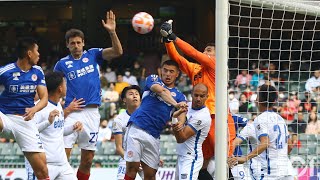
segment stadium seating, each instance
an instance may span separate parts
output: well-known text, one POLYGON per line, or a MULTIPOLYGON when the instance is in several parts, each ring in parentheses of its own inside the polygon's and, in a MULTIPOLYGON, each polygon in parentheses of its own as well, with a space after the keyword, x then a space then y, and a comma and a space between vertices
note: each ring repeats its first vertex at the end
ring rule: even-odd
MULTIPOLYGON (((316 165, 320 165, 320 145, 320 135, 300 134, 298 136, 301 146, 300 148, 295 147, 291 150, 290 157, 294 167, 303 167, 312 163, 316 165)), ((0 168, 18 168, 24 167, 24 158, 23 153, 17 144, 18 143, 0 143, 0 168)), ((160 141, 160 157, 164 162, 164 167, 175 167, 176 161, 177 160, 176 143, 175 137, 172 135, 161 135, 160 141)), ((101 144, 97 150, 93 162, 99 162, 104 167, 117 167, 120 156, 116 154, 115 147, 115 143, 110 141, 101 144)), ((70 158, 70 162, 73 167, 78 167, 80 163, 80 159, 81 149, 75 144, 70 158)), ((244 141, 241 146, 243 154, 247 154, 248 150, 248 144, 244 141)))

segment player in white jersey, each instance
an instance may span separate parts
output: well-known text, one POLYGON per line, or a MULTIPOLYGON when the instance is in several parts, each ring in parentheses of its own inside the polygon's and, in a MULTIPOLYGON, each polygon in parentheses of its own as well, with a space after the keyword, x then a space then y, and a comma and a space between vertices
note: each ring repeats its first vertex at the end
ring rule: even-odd
MULTIPOLYGON (((62 107, 60 103, 60 99, 66 95, 66 82, 63 73, 57 72, 50 72, 45 75, 49 98, 49 102, 47 106, 43 109, 35 114, 34 119, 33 119, 37 124, 38 129, 40 133, 40 138, 43 144, 45 151, 46 156, 49 175, 52 180, 65 180, 63 179, 77 180, 73 169, 68 162, 64 147, 63 136, 82 129, 82 124, 78 120, 74 125, 67 127, 64 126, 65 118, 64 112, 62 107)), ((79 108, 84 101, 79 100, 77 101, 75 100, 66 108, 70 111, 80 110, 79 108)), ((28 161, 26 161, 26 167, 28 176, 28 180, 34 180, 34 176, 33 171, 28 161)))
MULTIPOLYGON (((240 132, 239 134, 233 142, 233 148, 234 148, 240 145, 243 141, 247 141, 248 143, 250 152, 257 147, 258 141, 256 138, 255 128, 253 122, 249 122, 240 132)), ((252 179, 259 179, 261 170, 260 162, 259 161, 258 156, 249 160, 249 168, 252 179)))
MULTIPOLYGON (((118 170, 117 179, 119 180, 123 180, 125 175, 126 169, 126 162, 124 158, 123 139, 124 135, 127 129, 127 124, 129 120, 132 113, 140 106, 141 102, 141 91, 140 87, 135 85, 130 85, 132 86, 125 87, 121 93, 121 98, 126 107, 126 111, 125 111, 121 113, 117 116, 115 118, 112 126, 112 130, 114 135, 116 147, 116 153, 121 156, 120 161, 119 159, 118 170)), ((143 179, 143 174, 140 170, 139 174, 142 179, 143 179)))
POLYGON ((77 29, 71 29, 67 31, 65 36, 67 48, 68 48, 71 54, 59 60, 55 66, 54 71, 62 71, 67 79, 67 84, 66 107, 74 98, 78 99, 83 98, 86 106, 83 111, 71 113, 66 120, 66 124, 73 124, 76 120, 80 120, 83 124, 84 130, 78 133, 73 133, 70 135, 65 137, 65 146, 68 158, 70 156, 71 150, 76 140, 80 149, 81 147, 81 159, 77 174, 78 180, 88 180, 90 176, 90 170, 95 152, 100 121, 100 116, 98 108, 101 103, 100 91, 101 91, 99 75, 99 67, 104 60, 110 60, 120 56, 123 52, 121 44, 116 33, 116 25, 115 16, 112 11, 108 11, 106 15, 106 21, 102 20, 102 25, 108 32, 111 39, 112 47, 108 48, 92 48, 84 52, 83 48, 85 44, 84 39, 84 35, 82 31, 77 29))
POLYGON ((22 38, 17 44, 16 50, 18 58, 18 60, 14 63, 9 64, 0 68, 0 85, 3 85, 5 88, 4 92, 0 95, 0 131, 2 135, 13 136, 19 146, 28 160, 29 160, 35 172, 35 176, 39 179, 49 179, 47 166, 46 165, 46 159, 43 147, 39 137, 39 133, 34 122, 35 121, 30 121, 33 117, 35 113, 39 111, 47 105, 48 101, 48 97, 44 74, 40 66, 36 66, 39 60, 40 55, 38 51, 39 48, 36 41, 31 38, 22 38), (34 106, 34 99, 36 91, 40 99, 39 103, 34 106))
POLYGON ((293 180, 294 178, 288 169, 288 164, 290 164, 288 156, 288 139, 289 135, 286 124, 284 120, 280 115, 273 111, 273 105, 277 100, 277 90, 273 86, 267 85, 263 85, 259 87, 258 98, 258 108, 261 114, 255 118, 254 123, 256 138, 258 140, 258 144, 256 148, 252 152, 245 156, 229 158, 228 161, 229 165, 234 165, 238 163, 242 164, 247 161, 253 158, 258 156, 259 161, 261 165, 260 175, 259 179, 276 180, 293 180))
POLYGON ((183 108, 173 113, 173 131, 178 143, 177 148, 178 157, 177 161, 175 177, 176 180, 181 180, 185 179, 196 180, 198 179, 199 172, 202 166, 203 162, 202 144, 208 134, 210 128, 211 122, 211 118, 209 110, 205 105, 205 101, 207 100, 208 96, 208 89, 206 85, 199 83, 193 87, 192 96, 192 103, 188 103, 188 109, 183 108), (176 118, 181 114, 179 113, 187 111, 187 117, 186 124, 183 128, 179 127, 178 123, 176 118))

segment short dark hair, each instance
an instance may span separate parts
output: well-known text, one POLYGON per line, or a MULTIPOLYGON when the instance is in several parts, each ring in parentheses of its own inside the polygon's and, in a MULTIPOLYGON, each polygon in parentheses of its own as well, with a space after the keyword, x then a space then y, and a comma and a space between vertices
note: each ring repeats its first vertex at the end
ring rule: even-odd
POLYGON ((122 100, 127 97, 126 96, 127 91, 132 90, 130 89, 134 89, 138 91, 141 98, 142 94, 141 93, 141 88, 139 86, 135 85, 131 85, 126 87, 122 90, 121 94, 121 98, 122 100))
POLYGON ((37 43, 37 42, 34 38, 28 37, 24 37, 20 39, 19 38, 16 48, 16 52, 19 59, 21 59, 27 56, 27 52, 28 50, 32 50, 35 46, 37 43))
POLYGON ((63 82, 64 74, 61 72, 47 72, 45 75, 46 84, 49 95, 50 94, 56 91, 59 86, 63 82))
POLYGON ((179 65, 176 61, 172 60, 167 60, 163 62, 162 61, 161 67, 163 67, 164 65, 168 65, 175 66, 179 71, 179 65))
POLYGON ((71 29, 67 31, 65 35, 66 42, 69 42, 69 39, 74 37, 78 37, 82 38, 83 41, 84 39, 84 34, 81 30, 77 29, 71 29))
POLYGON ((207 43, 205 47, 212 46, 213 46, 215 47, 215 43, 213 42, 209 42, 211 43, 207 43))
POLYGON ((259 103, 261 103, 266 107, 270 107, 274 105, 278 97, 278 94, 276 88, 273 86, 264 84, 259 87, 259 103))

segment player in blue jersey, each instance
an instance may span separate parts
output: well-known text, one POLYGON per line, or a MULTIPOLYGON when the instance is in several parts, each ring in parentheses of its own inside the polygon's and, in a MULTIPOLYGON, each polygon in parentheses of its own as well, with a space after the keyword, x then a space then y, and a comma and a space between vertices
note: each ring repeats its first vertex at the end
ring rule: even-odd
POLYGON ((63 72, 67 80, 67 91, 65 108, 74 98, 78 99, 82 98, 85 102, 85 108, 81 111, 72 112, 66 119, 66 126, 69 123, 74 124, 74 121, 81 120, 83 125, 84 130, 80 132, 77 132, 65 137, 65 146, 68 158, 69 157, 74 143, 77 141, 79 146, 81 149, 81 162, 77 174, 78 180, 88 180, 90 175, 90 169, 96 148, 96 144, 100 120, 100 115, 98 109, 101 103, 100 91, 99 66, 105 60, 110 60, 121 55, 122 53, 122 48, 116 33, 116 27, 115 16, 112 11, 108 11, 106 15, 106 21, 102 20, 103 27, 108 31, 112 42, 112 47, 103 49, 104 48, 93 48, 86 51, 83 50, 84 44, 84 36, 83 32, 77 29, 71 29, 67 31, 65 36, 67 48, 68 48, 71 54, 59 60, 53 70, 63 72))
POLYGON ((31 38, 24 38, 18 41, 16 49, 18 59, 16 62, 0 67, 0 84, 6 88, 0 96, 0 132, 5 135, 14 137, 19 146, 35 171, 35 175, 39 180, 44 179, 49 179, 48 174, 48 170, 46 164, 46 158, 42 144, 39 138, 39 133, 34 121, 29 121, 33 118, 34 114, 44 108, 48 102, 48 97, 44 74, 41 68, 35 64, 38 63, 40 55, 38 51, 39 48, 36 41, 31 38), (40 99, 38 104, 34 106, 34 99, 36 92, 40 99))
POLYGON ((255 118, 254 123, 255 137, 258 141, 258 145, 247 155, 239 157, 232 157, 228 159, 228 163, 231 167, 237 164, 242 164, 247 161, 258 156, 259 163, 261 166, 258 179, 279 180, 293 180, 294 178, 290 171, 292 169, 287 166, 292 166, 287 154, 288 154, 288 141, 289 135, 286 123, 282 117, 277 113, 273 111, 273 105, 277 100, 278 96, 275 87, 268 85, 263 85, 259 88, 258 97, 258 108, 261 114, 255 118))
MULTIPOLYGON (((125 141, 124 145, 125 153, 125 159, 127 163, 125 180, 134 180, 139 169, 140 162, 142 166, 144 174, 144 179, 148 180, 150 179, 154 179, 158 168, 160 159, 159 155, 160 143, 160 134, 166 124, 171 118, 171 116, 175 108, 186 108, 187 106, 185 97, 175 86, 175 81, 179 74, 179 66, 174 60, 167 60, 162 63, 161 68, 161 78, 156 75, 151 75, 146 78, 146 85, 144 88, 141 105, 131 116, 128 123, 128 129, 125 135, 125 141)), ((178 118, 180 124, 184 124, 185 120, 185 113, 182 113, 178 118)))

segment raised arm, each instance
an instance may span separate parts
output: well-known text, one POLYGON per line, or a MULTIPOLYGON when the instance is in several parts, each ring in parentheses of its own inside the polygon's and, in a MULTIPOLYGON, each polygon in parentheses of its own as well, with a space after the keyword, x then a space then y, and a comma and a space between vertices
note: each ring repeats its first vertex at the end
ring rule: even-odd
POLYGON ((171 43, 165 43, 165 46, 168 54, 170 58, 178 63, 181 70, 182 71, 188 75, 192 74, 193 69, 195 64, 190 62, 178 53, 173 42, 169 42, 171 43))
POLYGON ((119 39, 116 33, 116 26, 115 15, 112 11, 108 11, 106 15, 106 21, 102 20, 102 23, 104 27, 108 32, 110 36, 112 43, 112 47, 103 49, 102 55, 103 57, 103 59, 108 60, 121 56, 123 54, 123 50, 119 39))
POLYGON ((169 104, 175 106, 173 107, 178 107, 178 103, 175 100, 171 95, 170 91, 162 86, 158 84, 153 84, 150 89, 152 91, 159 95, 165 102, 169 104))
POLYGON ((215 57, 212 57, 208 55, 201 52, 200 52, 193 47, 191 45, 179 38, 177 38, 176 41, 174 41, 178 48, 184 53, 188 56, 194 59, 202 65, 208 68, 214 69, 215 68, 215 64, 216 60, 215 57))

